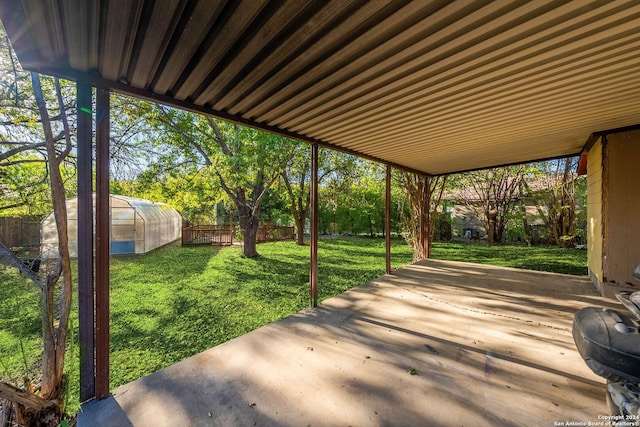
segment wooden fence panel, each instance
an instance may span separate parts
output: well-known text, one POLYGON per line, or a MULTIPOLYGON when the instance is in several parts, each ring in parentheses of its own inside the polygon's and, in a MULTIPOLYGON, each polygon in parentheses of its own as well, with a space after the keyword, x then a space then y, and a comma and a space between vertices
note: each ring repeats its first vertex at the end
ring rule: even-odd
POLYGON ((256 239, 258 244, 259 243, 278 241, 294 240, 294 227, 293 227, 265 225, 258 228, 256 239))
POLYGON ((213 245, 229 245, 233 244, 232 231, 229 226, 221 225, 198 225, 183 228, 182 233, 182 245, 200 245, 204 244, 213 245))
MULTIPOLYGON (((229 225, 196 225, 182 228, 182 245, 201 245, 205 244, 212 245, 229 245, 233 244, 233 232, 229 225)), ((276 226, 267 225, 258 227, 256 238, 258 243, 262 243, 275 241, 294 240, 294 227, 276 226)))
POLYGON ((37 217, 26 217, 0 217, 0 240, 7 248, 18 247, 30 247, 39 246, 40 242, 40 222, 37 217))

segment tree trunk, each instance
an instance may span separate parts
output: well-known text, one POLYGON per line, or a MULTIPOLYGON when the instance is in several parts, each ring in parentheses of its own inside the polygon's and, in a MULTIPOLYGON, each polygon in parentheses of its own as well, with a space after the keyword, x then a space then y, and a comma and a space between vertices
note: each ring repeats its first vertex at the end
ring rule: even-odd
POLYGON ((561 202, 561 218, 560 222, 561 226, 561 237, 562 247, 572 247, 575 229, 575 200, 574 193, 571 170, 572 170, 572 158, 566 158, 562 177, 561 202))
MULTIPOLYGON (((256 231, 250 231, 244 232, 243 230, 243 255, 248 258, 254 258, 259 256, 257 250, 257 246, 256 231)), ((253 229, 253 227, 249 227, 249 231, 253 229)))
POLYGON ((531 246, 531 235, 529 226, 528 222, 526 206, 525 199, 525 181, 521 180, 519 184, 520 202, 519 206, 520 210, 521 217, 523 229, 523 238, 527 246, 531 246))
POLYGON ((432 178, 406 173, 402 173, 402 178, 405 190, 409 198, 410 206, 410 223, 408 226, 410 234, 409 238, 413 251, 413 258, 414 262, 424 259, 429 258, 431 249, 431 244, 433 236, 434 218, 443 193, 446 177, 440 177, 432 178))
POLYGON ((55 401, 46 400, 28 391, 22 390, 10 384, 4 383, 0 383, 0 427, 17 425, 22 426, 58 425, 60 418, 60 408, 55 401))
POLYGON ((304 237, 304 232, 305 222, 309 211, 310 203, 310 191, 304 198, 301 196, 296 198, 291 189, 290 185, 286 185, 289 191, 289 195, 292 200, 291 203, 291 210, 296 230, 296 245, 305 246, 304 237))
POLYGON ((306 219, 309 211, 310 201, 310 193, 308 190, 305 195, 305 179, 307 170, 305 169, 301 175, 299 182, 298 195, 294 192, 288 175, 286 171, 281 174, 286 189, 290 199, 290 207, 292 215, 294 219, 294 224, 296 231, 296 245, 305 246, 304 237, 304 228, 306 219))
POLYGON ((243 255, 248 258, 254 258, 258 256, 257 247, 257 233, 259 221, 259 217, 251 214, 251 209, 246 205, 242 206, 238 204, 239 220, 240 226, 243 238, 243 255))
POLYGON ((498 220, 496 220, 495 230, 494 235, 494 242, 497 243, 503 243, 504 229, 505 231, 506 225, 506 220, 503 216, 498 220))
MULTIPOLYGON (((67 133, 67 149, 58 157, 49 117, 40 84, 39 75, 31 73, 31 77, 34 93, 42 121, 45 138, 49 166, 52 201, 58 236, 58 249, 59 255, 57 263, 53 271, 47 275, 42 294, 44 352, 43 357, 43 376, 41 386, 41 396, 45 399, 58 399, 63 391, 64 369, 64 362, 71 302, 72 283, 68 240, 67 225, 66 197, 64 184, 59 167, 62 160, 70 150, 70 142, 68 129, 65 122, 65 129, 67 133), (56 310, 55 295, 55 289, 60 277, 62 277, 62 287, 56 310), (56 320, 56 313, 60 316, 56 320)), ((61 114, 64 121, 63 106, 60 101, 61 114)))
POLYGON ((496 224, 495 217, 495 210, 491 209, 487 211, 486 210, 485 214, 487 222, 487 244, 492 245, 495 241, 495 228, 496 224))
POLYGON ((304 218, 295 217, 294 219, 294 223, 296 228, 296 244, 301 246, 305 246, 304 235, 304 228, 305 222, 304 218))
POLYGON ((430 209, 424 207, 424 194, 418 196, 423 200, 420 204, 422 207, 417 214, 419 218, 416 231, 413 255, 413 261, 415 262, 420 260, 429 258, 431 247, 431 237, 430 226, 431 222, 430 217, 430 209))
POLYGON ((560 247, 571 247, 574 238, 576 221, 576 214, 575 191, 572 172, 573 164, 572 158, 568 158, 564 160, 564 166, 557 162, 553 181, 550 186, 548 203, 549 207, 548 216, 547 229, 555 244, 560 247))

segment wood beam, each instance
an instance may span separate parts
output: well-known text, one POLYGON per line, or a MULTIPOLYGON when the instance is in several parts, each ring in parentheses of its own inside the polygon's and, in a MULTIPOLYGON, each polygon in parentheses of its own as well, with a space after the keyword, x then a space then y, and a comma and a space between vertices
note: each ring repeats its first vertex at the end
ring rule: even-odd
POLYGON ((110 223, 109 212, 109 142, 110 114, 109 89, 98 88, 96 95, 96 250, 95 254, 96 272, 96 290, 95 335, 96 369, 95 392, 96 401, 109 396, 109 270, 110 244, 109 227, 110 223))
POLYGON ((93 236, 93 180, 92 153, 93 149, 92 136, 92 87, 81 83, 77 83, 77 188, 78 198, 77 211, 78 224, 77 228, 78 254, 78 287, 80 378, 80 402, 86 401, 95 397, 95 369, 94 312, 95 308, 94 291, 93 236))
POLYGON ((310 297, 312 307, 316 307, 318 302, 318 291, 317 287, 318 275, 318 256, 317 252, 318 246, 318 143, 311 144, 311 182, 310 189, 311 195, 310 199, 311 204, 310 245, 310 297))

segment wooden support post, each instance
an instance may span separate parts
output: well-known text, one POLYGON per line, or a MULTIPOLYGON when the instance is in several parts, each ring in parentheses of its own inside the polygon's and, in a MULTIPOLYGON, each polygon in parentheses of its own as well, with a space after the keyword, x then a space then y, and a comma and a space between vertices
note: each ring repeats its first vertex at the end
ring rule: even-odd
POLYGON ((318 303, 318 291, 317 287, 318 277, 318 195, 318 144, 312 144, 311 157, 311 176, 310 195, 311 209, 310 232, 310 297, 312 307, 316 307, 318 303))
POLYGON ((96 401, 109 396, 109 276, 110 240, 109 231, 110 227, 109 186, 109 150, 110 106, 108 89, 98 88, 96 95, 96 254, 96 280, 95 345, 95 358, 96 369, 95 392, 96 401))
POLYGON ((388 163, 386 166, 386 180, 385 203, 385 237, 386 259, 386 274, 391 274, 391 167, 388 163))
POLYGON ((92 136, 92 87, 78 82, 77 87, 77 189, 78 197, 77 213, 78 223, 77 229, 78 253, 78 293, 79 327, 80 383, 80 402, 86 401, 95 397, 95 376, 94 351, 95 347, 94 334, 94 312, 95 308, 94 291, 93 236, 93 190, 92 153, 93 149, 92 136))

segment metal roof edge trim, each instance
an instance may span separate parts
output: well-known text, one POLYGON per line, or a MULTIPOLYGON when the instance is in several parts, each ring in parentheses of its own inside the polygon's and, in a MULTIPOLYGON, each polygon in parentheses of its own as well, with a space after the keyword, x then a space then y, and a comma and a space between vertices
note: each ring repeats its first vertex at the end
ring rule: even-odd
POLYGON ((500 164, 488 167, 480 168, 476 168, 447 173, 445 174, 437 174, 431 176, 435 177, 456 174, 496 168, 506 167, 531 163, 563 159, 571 157, 576 157, 580 156, 581 152, 565 155, 548 157, 519 162, 500 164))
POLYGON ((637 124, 633 125, 617 128, 610 129, 596 132, 593 133, 597 136, 600 136, 613 134, 632 131, 639 130, 640 130, 640 124, 637 124))
POLYGON ((633 125, 605 130, 593 132, 588 138, 583 147, 581 153, 586 153, 590 150, 600 137, 603 137, 607 135, 638 130, 640 130, 640 124, 633 125))
POLYGON ((66 79, 97 87, 106 88, 128 95, 154 102, 160 103, 196 113, 208 115, 213 117, 247 126, 311 144, 317 144, 325 148, 384 164, 388 164, 394 168, 419 175, 433 176, 433 174, 388 161, 354 150, 336 145, 326 141, 310 137, 262 123, 257 122, 232 114, 197 105, 187 101, 183 101, 164 95, 157 94, 150 90, 138 88, 122 83, 103 78, 89 73, 76 73, 72 71, 55 69, 44 67, 33 67, 39 70, 34 72, 66 79))

